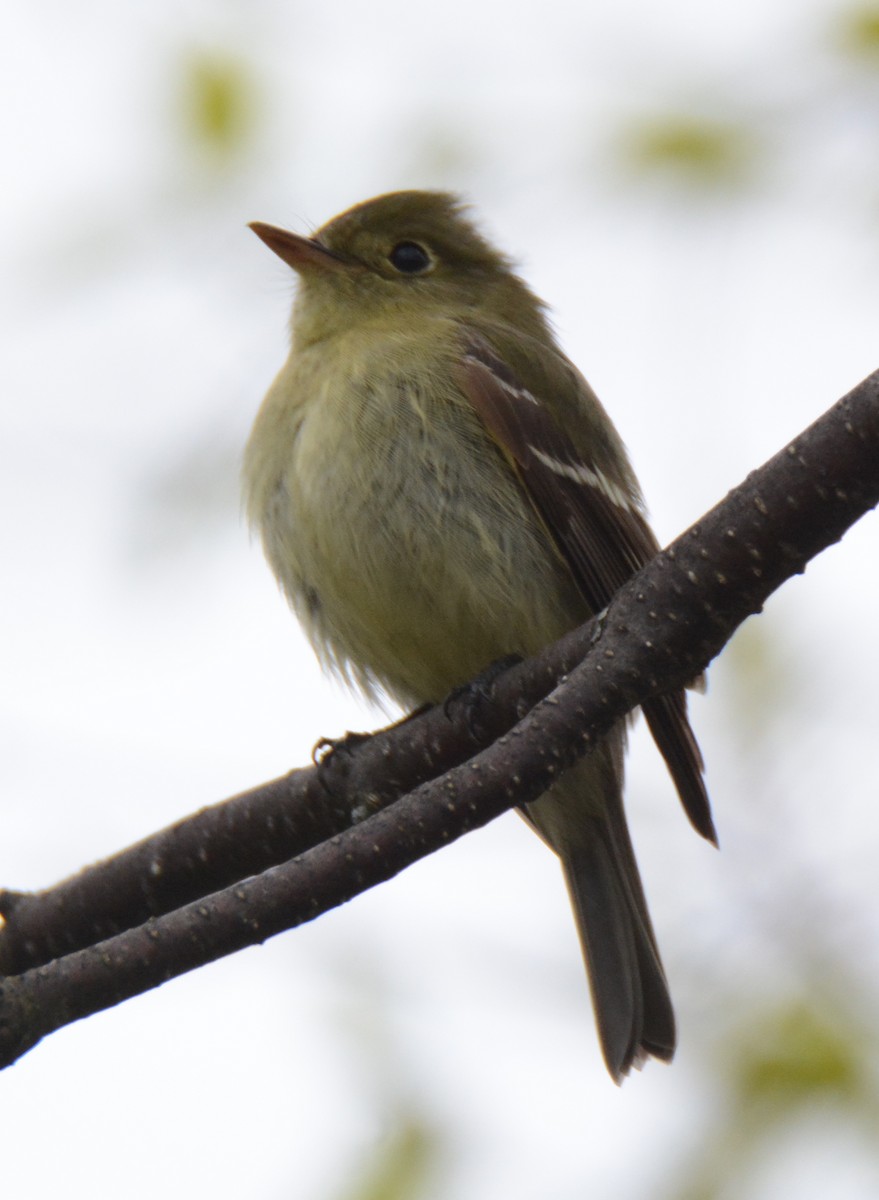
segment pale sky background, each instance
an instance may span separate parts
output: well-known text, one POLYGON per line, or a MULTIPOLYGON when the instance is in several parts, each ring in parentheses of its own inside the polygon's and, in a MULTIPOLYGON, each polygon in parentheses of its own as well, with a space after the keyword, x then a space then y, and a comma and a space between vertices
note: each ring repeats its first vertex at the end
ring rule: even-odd
MULTIPOLYGON (((239 515, 238 459, 257 405, 285 355, 291 276, 245 228, 254 218, 306 230, 368 195, 410 185, 460 190, 552 308, 563 346, 589 377, 627 441, 661 540, 668 541, 879 363, 879 52, 853 49, 849 8, 822 0, 719 6, 625 2, 299 3, 34 1, 7 4, 0 53, 2 398, 0 402, 0 614, 0 885, 41 888, 193 810, 306 761, 318 737, 376 725, 380 717, 322 678, 239 515), (210 147, 187 122, 188 87, 213 63, 250 98, 241 135, 210 147), (660 169, 654 120, 666 131, 683 119, 723 130, 717 171, 660 169)), ((877 523, 872 515, 779 594, 711 670, 709 695, 692 699, 723 849, 719 855, 690 832, 644 730, 634 735, 627 792, 633 832, 677 1009, 681 1047, 673 1067, 652 1064, 616 1090, 601 1065, 574 928, 556 861, 512 814, 323 919, 53 1035, 0 1077, 3 1192, 21 1198, 154 1197, 483 1200, 865 1198, 879 1195, 879 1001, 877 523), (411 1189, 365 1191, 363 1180, 400 1145, 416 1149, 411 1189)))

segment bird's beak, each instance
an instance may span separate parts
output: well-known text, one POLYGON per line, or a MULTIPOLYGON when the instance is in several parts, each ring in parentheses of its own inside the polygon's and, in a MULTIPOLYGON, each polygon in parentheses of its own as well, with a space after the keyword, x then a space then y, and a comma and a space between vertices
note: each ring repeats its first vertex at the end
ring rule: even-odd
POLYGON ((347 260, 329 250, 318 241, 295 234, 278 227, 260 222, 253 222, 248 226, 261 240, 289 266, 298 272, 314 267, 320 270, 343 270, 351 265, 347 260))

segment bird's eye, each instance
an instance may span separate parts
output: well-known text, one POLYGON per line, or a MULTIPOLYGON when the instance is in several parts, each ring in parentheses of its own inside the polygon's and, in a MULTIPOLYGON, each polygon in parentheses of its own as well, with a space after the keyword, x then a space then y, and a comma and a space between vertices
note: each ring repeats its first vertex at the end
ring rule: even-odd
POLYGON ((431 267, 432 261, 430 256, 423 246, 411 241, 402 241, 394 246, 389 255, 389 260, 396 270, 404 274, 415 275, 424 273, 431 267))

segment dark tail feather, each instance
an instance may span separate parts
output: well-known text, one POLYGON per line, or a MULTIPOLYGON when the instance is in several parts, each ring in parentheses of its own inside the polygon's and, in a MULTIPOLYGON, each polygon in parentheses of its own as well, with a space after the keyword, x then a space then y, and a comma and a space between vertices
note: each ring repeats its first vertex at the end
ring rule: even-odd
POLYGON ((667 1061, 673 1057, 676 1040, 674 1014, 621 805, 617 814, 587 818, 577 845, 564 847, 561 856, 586 963, 602 1050, 609 1072, 618 1084, 633 1066, 640 1066, 649 1055, 667 1061))
POLYGON ((692 825, 704 837, 717 846, 717 838, 703 776, 703 760, 687 717, 686 692, 680 691, 655 697, 643 704, 643 711, 650 731, 671 775, 682 804, 692 825))

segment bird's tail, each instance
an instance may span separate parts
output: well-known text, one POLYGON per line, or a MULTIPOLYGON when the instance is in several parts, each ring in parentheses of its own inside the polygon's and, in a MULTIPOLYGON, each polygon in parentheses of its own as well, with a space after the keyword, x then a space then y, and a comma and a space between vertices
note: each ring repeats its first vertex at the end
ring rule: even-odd
POLYGON ((561 849, 563 869, 572 902, 586 965, 603 1055, 611 1076, 619 1083, 633 1066, 640 1066, 649 1055, 667 1061, 674 1055, 676 1036, 672 1004, 646 905, 635 858, 620 805, 620 821, 607 817, 587 817, 588 835, 561 849))
POLYGON ((622 757, 625 735, 620 729, 527 810, 525 816, 560 857, 572 902, 586 965, 603 1055, 610 1074, 619 1083, 633 1066, 640 1066, 649 1055, 667 1061, 673 1057, 676 1040, 673 1008, 650 919, 622 804, 622 757))

